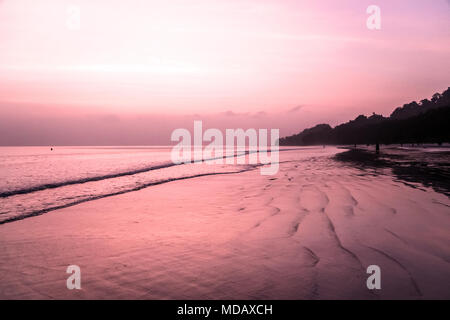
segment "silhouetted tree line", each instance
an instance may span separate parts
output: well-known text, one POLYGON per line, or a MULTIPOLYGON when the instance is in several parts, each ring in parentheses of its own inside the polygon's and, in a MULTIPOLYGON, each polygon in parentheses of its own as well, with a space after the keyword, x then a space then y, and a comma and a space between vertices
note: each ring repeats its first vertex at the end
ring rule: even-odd
POLYGON ((389 117, 385 117, 374 113, 369 117, 362 115, 346 123, 339 125, 334 128, 327 124, 320 124, 312 128, 303 130, 301 133, 280 139, 280 145, 307 145, 330 144, 371 144, 380 143, 384 144, 403 143, 439 143, 450 142, 450 86, 445 92, 434 94, 431 100, 425 99, 418 103, 414 101, 401 107, 395 109, 389 117))

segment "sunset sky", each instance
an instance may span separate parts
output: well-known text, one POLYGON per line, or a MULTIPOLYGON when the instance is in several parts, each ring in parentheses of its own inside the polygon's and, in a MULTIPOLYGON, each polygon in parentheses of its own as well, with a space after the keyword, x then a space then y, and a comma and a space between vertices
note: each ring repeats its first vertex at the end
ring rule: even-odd
POLYGON ((387 116, 396 107, 410 101, 423 99, 450 86, 450 1, 402 0, 283 1, 267 0, 172 0, 168 1, 136 0, 0 0, 0 145, 95 144, 169 144, 171 130, 180 127, 191 128, 193 119, 203 119, 208 127, 279 128, 282 135, 291 134, 318 123, 336 124, 374 111, 387 116), (366 8, 373 3, 381 8, 381 30, 368 30, 366 8), (72 23, 79 9, 79 28, 72 23))

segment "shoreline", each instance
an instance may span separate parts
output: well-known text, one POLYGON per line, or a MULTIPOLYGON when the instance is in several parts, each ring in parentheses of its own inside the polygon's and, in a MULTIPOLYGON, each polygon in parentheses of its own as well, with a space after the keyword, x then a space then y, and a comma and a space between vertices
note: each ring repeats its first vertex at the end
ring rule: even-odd
POLYGON ((365 176, 357 168, 338 166, 326 156, 300 157, 292 152, 290 161, 280 163, 280 170, 276 176, 261 176, 257 170, 240 173, 176 181, 112 197, 92 201, 12 223, 0 225, 0 299, 350 299, 449 299, 450 291, 446 285, 450 277, 450 263, 448 206, 450 202, 447 197, 430 189, 426 192, 408 187, 385 176, 365 176), (366 289, 367 265, 380 265, 382 272, 382 290, 375 292, 366 289), (81 267, 81 290, 68 290, 66 269, 70 264, 81 267))
MULTIPOLYGON (((217 159, 196 160, 185 163, 174 163, 166 159, 165 161, 155 161, 152 165, 141 161, 140 166, 125 167, 121 164, 116 164, 123 169, 118 171, 116 166, 111 167, 102 174, 90 174, 73 175, 66 178, 63 172, 45 172, 40 176, 35 177, 39 182, 33 182, 33 174, 28 175, 30 181, 24 181, 24 187, 12 188, 8 185, 8 178, 4 184, 5 191, 0 192, 0 200, 3 204, 0 214, 0 224, 8 223, 68 207, 82 203, 138 190, 169 182, 219 174, 239 173, 259 167, 260 170, 275 169, 271 166, 266 166, 256 163, 233 164, 215 165, 213 160, 217 159), (23 206, 23 202, 33 204, 23 206), (208 166, 202 165, 208 162, 208 166)), ((241 155, 226 155, 221 159, 247 157, 252 151, 246 151, 241 155)), ((298 150, 302 148, 283 149, 279 152, 298 150)), ((97 167, 91 165, 91 170, 96 173, 97 167)), ((278 166, 278 160, 272 164, 278 166)), ((39 171, 37 166, 35 171, 39 171)))

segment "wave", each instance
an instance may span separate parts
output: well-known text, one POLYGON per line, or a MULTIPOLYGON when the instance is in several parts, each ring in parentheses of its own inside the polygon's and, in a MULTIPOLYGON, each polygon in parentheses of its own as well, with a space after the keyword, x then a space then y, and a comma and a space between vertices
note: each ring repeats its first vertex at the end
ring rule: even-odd
MULTIPOLYGON (((234 171, 226 172, 217 172, 205 173, 188 176, 174 178, 153 182, 142 184, 133 188, 118 191, 107 194, 97 195, 89 197, 76 201, 57 206, 51 207, 30 212, 20 215, 8 218, 0 221, 0 225, 20 220, 27 218, 41 215, 48 212, 69 207, 82 203, 122 194, 137 191, 148 187, 162 184, 175 181, 215 175, 235 174, 253 170, 260 166, 259 164, 257 165, 253 165, 246 168, 234 171)), ((154 169, 150 169, 146 170, 155 170, 156 167, 151 167, 154 169)), ((178 165, 173 163, 170 166, 178 165)), ((123 172, 122 175, 126 175, 123 172)), ((89 180, 92 181, 97 181, 95 180, 89 180)))
MULTIPOLYGON (((17 189, 9 191, 0 192, 0 198, 5 198, 17 195, 26 194, 34 192, 62 187, 70 185, 79 184, 98 181, 126 176, 138 174, 154 170, 157 170, 179 165, 184 165, 185 163, 176 164, 172 162, 168 162, 162 164, 121 172, 102 175, 83 178, 50 183, 33 186, 21 189, 17 189)), ((259 152, 260 151, 254 151, 246 150, 239 153, 232 155, 224 156, 220 157, 210 158, 202 160, 192 161, 192 163, 199 163, 205 161, 212 161, 222 159, 237 157, 259 152)), ((282 149, 281 151, 287 151, 293 149, 282 149)), ((267 150, 267 152, 271 152, 271 150, 267 150)))
POLYGON ((98 176, 94 176, 80 179, 68 180, 64 181, 45 184, 34 186, 27 188, 3 192, 0 193, 0 198, 4 198, 12 196, 21 194, 25 194, 43 190, 57 188, 69 185, 80 184, 84 183, 104 180, 114 178, 142 173, 150 171, 155 170, 166 168, 177 165, 173 163, 168 163, 160 165, 154 166, 122 172, 109 174, 98 176))

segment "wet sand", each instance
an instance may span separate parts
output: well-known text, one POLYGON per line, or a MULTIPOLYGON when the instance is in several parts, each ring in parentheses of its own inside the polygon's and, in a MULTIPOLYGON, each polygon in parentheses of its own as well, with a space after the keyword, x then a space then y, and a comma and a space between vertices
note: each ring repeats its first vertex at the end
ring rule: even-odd
POLYGON ((282 156, 279 173, 274 176, 262 176, 258 170, 234 174, 198 178, 172 182, 120 195, 89 202, 0 226, 0 298, 5 299, 398 299, 450 299, 450 199, 429 187, 413 188, 391 176, 368 174, 354 167, 342 165, 332 159, 334 152, 328 150, 305 158, 294 152, 282 156), (81 269, 81 290, 67 290, 66 285, 66 267, 77 264, 81 269), (381 290, 368 290, 366 286, 366 267, 377 264, 381 269, 381 290))

